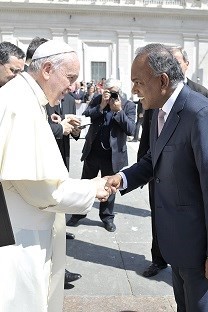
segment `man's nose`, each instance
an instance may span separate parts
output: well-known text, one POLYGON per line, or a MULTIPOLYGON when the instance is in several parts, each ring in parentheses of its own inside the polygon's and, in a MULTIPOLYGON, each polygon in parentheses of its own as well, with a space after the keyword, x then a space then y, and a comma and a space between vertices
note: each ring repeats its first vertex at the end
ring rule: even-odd
POLYGON ((132 90, 132 94, 137 94, 138 91, 136 90, 135 85, 133 85, 132 90))

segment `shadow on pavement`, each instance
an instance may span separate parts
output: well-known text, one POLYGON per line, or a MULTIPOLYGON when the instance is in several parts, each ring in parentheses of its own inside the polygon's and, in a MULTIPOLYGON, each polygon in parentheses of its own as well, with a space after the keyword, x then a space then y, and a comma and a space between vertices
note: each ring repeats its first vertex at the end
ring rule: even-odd
MULTIPOLYGON (((151 263, 146 260, 144 255, 128 252, 107 247, 97 245, 92 243, 86 242, 76 239, 72 241, 67 241, 67 250, 66 255, 78 260, 85 262, 100 264, 105 266, 109 266, 123 270, 136 272, 136 274, 142 276, 144 269, 151 263)), ((169 267, 166 269, 161 271, 158 275, 151 278, 151 280, 162 281, 172 286, 171 275, 171 268, 169 267)))
MULTIPOLYGON (((150 217, 151 215, 151 211, 146 209, 141 208, 137 208, 123 204, 121 204, 115 203, 114 208, 114 212, 117 213, 122 213, 128 215, 133 215, 141 217, 150 217)), ((93 205, 93 208, 99 209, 99 202, 95 202, 93 205)))

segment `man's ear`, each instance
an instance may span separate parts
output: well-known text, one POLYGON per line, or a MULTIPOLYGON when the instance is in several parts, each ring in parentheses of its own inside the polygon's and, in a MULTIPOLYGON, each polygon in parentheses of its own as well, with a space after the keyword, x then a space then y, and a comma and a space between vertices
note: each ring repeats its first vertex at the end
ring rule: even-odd
POLYGON ((42 71, 43 76, 45 80, 49 80, 52 69, 52 65, 51 62, 47 61, 49 62, 46 62, 43 64, 42 71))
POLYGON ((167 88, 169 85, 170 81, 168 75, 166 73, 162 73, 164 74, 161 74, 161 91, 167 89, 167 88))

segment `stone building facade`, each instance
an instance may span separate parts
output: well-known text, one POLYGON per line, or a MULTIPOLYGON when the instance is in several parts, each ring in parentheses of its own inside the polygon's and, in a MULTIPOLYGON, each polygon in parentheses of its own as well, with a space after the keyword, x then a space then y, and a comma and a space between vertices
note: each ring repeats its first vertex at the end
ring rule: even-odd
POLYGON ((188 54, 190 61, 190 66, 188 74, 189 78, 204 85, 208 89, 208 0, 202 0, 96 0, 16 0, 4 1, 0 0, 0 41, 10 41, 16 44, 26 51, 29 42, 36 36, 45 37, 49 39, 59 39, 68 42, 78 53, 81 64, 79 80, 89 81, 93 79, 98 80, 104 77, 113 77, 121 79, 123 86, 123 90, 130 98, 131 94, 131 84, 130 77, 131 65, 137 47, 153 42, 159 42, 172 45, 180 45, 184 47, 188 54))

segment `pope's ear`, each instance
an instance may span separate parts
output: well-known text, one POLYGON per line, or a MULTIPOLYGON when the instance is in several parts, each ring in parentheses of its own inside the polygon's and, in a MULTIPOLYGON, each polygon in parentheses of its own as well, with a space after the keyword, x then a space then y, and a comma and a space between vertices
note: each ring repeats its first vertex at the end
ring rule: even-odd
POLYGON ((42 69, 42 73, 45 80, 47 80, 51 77, 50 76, 52 70, 52 66, 51 62, 45 62, 43 65, 42 69))

